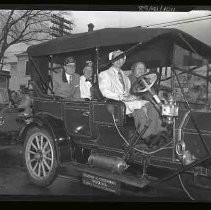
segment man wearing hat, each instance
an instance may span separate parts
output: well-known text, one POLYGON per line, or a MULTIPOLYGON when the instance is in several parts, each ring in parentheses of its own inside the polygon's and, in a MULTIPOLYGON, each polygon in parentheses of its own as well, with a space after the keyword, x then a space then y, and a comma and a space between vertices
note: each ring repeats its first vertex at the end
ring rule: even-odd
MULTIPOLYGON (((161 121, 157 112, 153 106, 149 101, 145 100, 140 100, 135 96, 130 94, 131 83, 128 77, 124 73, 121 69, 126 59, 126 55, 113 62, 111 67, 107 70, 104 71, 99 74, 99 87, 104 97, 124 102, 126 106, 126 115, 132 114, 134 118, 135 124, 139 132, 139 133, 143 130, 144 126, 147 122, 151 122, 148 128, 142 137, 146 138, 150 136, 158 134, 162 130, 161 121)), ((118 50, 109 54, 109 60, 111 60, 123 53, 122 51, 118 50)))
POLYGON ((87 60, 86 63, 85 67, 86 66, 94 67, 93 66, 93 62, 89 60, 87 60))
POLYGON ((73 57, 69 57, 65 59, 63 70, 59 72, 59 75, 57 75, 57 79, 55 82, 55 80, 53 81, 54 89, 53 89, 55 94, 64 98, 75 100, 81 99, 80 98, 80 89, 79 85, 80 79, 80 75, 76 73, 75 72, 76 68, 76 64, 74 59, 73 57))

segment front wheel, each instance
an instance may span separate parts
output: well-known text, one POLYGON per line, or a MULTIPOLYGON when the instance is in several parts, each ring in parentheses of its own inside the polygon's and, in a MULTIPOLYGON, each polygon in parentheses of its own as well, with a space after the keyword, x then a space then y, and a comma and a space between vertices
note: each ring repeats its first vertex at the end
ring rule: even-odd
POLYGON ((26 136, 24 146, 24 153, 23 151, 24 159, 24 164, 27 171, 27 173, 32 183, 36 184, 36 185, 45 187, 51 184, 55 179, 58 173, 58 163, 56 157, 55 147, 54 144, 53 139, 47 130, 38 128, 39 127, 36 127, 29 130, 26 136))

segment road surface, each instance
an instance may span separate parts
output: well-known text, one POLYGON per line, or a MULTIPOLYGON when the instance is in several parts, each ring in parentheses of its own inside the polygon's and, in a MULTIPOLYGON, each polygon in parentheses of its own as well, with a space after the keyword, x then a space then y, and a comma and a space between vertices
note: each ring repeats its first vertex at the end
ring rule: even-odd
MULTIPOLYGON (((80 201, 149 201, 183 201, 191 201, 188 196, 181 187, 179 180, 176 178, 156 187, 143 190, 138 190, 127 186, 123 186, 121 195, 117 195, 83 185, 80 181, 80 177, 78 173, 69 168, 62 168, 58 177, 49 187, 45 188, 38 187, 30 183, 23 167, 22 160, 21 147, 14 147, 9 149, 0 150, 0 200, 57 200, 80 201)), ((196 200, 201 201, 210 199, 203 195, 209 195, 211 191, 196 192, 198 191, 189 186, 187 188, 189 192, 196 200)))

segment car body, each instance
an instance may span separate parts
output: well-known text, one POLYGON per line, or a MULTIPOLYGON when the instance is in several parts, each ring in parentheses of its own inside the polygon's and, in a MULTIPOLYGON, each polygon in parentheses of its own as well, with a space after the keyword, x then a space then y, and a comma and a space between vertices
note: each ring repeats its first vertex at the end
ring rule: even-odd
POLYGON ((15 143, 17 143, 17 139, 22 126, 25 122, 23 120, 19 119, 20 110, 11 105, 11 98, 8 91, 9 87, 10 72, 2 70, 1 72, 0 70, 0 149, 4 149, 5 147, 10 146, 15 143))
POLYGON ((147 176, 146 170, 149 165, 161 168, 171 169, 172 173, 164 178, 168 179, 182 173, 186 172, 200 176, 210 177, 209 151, 211 146, 210 134, 211 109, 207 99, 205 103, 188 102, 187 98, 188 90, 187 83, 191 78, 198 77, 205 81, 206 89, 204 93, 208 99, 209 76, 207 72, 209 68, 208 62, 211 54, 211 48, 188 34, 176 29, 148 28, 136 27, 132 28, 111 28, 61 37, 41 44, 29 47, 28 52, 30 64, 32 81, 31 83, 34 89, 33 106, 33 114, 27 121, 20 135, 24 143, 24 161, 29 176, 32 182, 41 186, 46 186, 52 183, 57 176, 59 166, 73 166, 82 173, 82 183, 112 192, 119 192, 119 182, 142 188, 156 182, 154 178, 147 176), (134 121, 125 114, 126 107, 123 102, 110 100, 100 97, 96 97, 89 101, 74 101, 61 98, 49 93, 52 88, 50 77, 55 69, 60 67, 67 56, 72 56, 76 59, 77 73, 81 74, 83 66, 86 60, 94 60, 95 68, 95 79, 99 72, 108 68, 111 63, 108 59, 108 53, 115 49, 121 49, 127 57, 123 70, 129 70, 133 63, 140 60, 144 62, 150 72, 158 72, 160 76, 157 85, 157 93, 162 85, 167 86, 174 97, 162 106, 162 117, 168 121, 171 132, 171 136, 168 140, 167 144, 153 149, 145 148, 139 141, 139 147, 130 143, 134 140, 135 127, 134 121), (185 75, 190 75, 183 83, 179 81, 179 88, 175 82, 177 78, 181 79, 185 75), (195 73, 203 67, 206 71, 205 77, 200 71, 195 73), (162 70, 167 72, 163 77, 162 70), (178 90, 182 90, 182 94, 178 94, 178 90))

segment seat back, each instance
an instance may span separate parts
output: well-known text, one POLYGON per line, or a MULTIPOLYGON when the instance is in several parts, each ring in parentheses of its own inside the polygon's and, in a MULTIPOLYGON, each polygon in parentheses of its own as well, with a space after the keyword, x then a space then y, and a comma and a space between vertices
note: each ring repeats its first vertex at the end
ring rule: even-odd
POLYGON ((91 90, 91 94, 93 99, 97 99, 97 101, 101 101, 105 100, 105 98, 102 94, 99 88, 99 87, 98 83, 94 83, 96 84, 93 84, 91 90))

